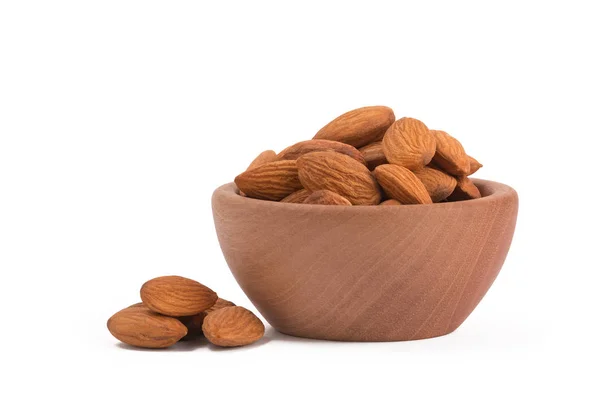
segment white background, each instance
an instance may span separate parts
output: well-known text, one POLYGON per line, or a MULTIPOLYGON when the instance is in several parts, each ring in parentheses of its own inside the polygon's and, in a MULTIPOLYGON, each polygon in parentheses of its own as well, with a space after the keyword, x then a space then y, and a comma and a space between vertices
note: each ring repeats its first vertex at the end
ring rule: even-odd
POLYGON ((0 1, 0 232, 2 379, 0 398, 144 398, 268 398, 539 398, 549 394, 573 398, 598 398, 597 374, 598 344, 598 150, 600 98, 599 15, 591 2, 410 2, 339 2, 123 1, 21 1, 0 1), (520 193, 521 208, 513 245, 497 282, 469 319, 453 335, 419 342, 366 344, 321 342, 285 337, 268 327, 265 340, 248 348, 221 350, 208 346, 184 346, 172 351, 135 351, 119 345, 104 326, 110 314, 138 300, 139 285, 156 275, 177 274, 197 279, 238 304, 254 309, 235 282, 222 257, 213 226, 209 197, 216 187, 233 179, 262 149, 279 149, 310 137, 329 120, 355 107, 378 104, 391 106, 398 116, 412 116, 455 135, 485 166, 476 176, 508 183, 520 193))

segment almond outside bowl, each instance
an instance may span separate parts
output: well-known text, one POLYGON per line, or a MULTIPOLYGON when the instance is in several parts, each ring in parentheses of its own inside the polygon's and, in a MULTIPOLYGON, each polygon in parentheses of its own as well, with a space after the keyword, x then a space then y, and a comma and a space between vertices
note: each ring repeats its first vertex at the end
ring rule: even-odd
POLYGON ((280 332, 299 337, 345 341, 399 341, 429 338, 451 333, 461 325, 485 295, 499 273, 511 244, 518 212, 518 195, 511 187, 497 182, 474 179, 482 194, 482 199, 426 205, 372 206, 338 206, 291 204, 258 200, 240 196, 233 182, 219 187, 212 196, 213 215, 219 242, 228 265, 239 285, 267 321, 280 332))

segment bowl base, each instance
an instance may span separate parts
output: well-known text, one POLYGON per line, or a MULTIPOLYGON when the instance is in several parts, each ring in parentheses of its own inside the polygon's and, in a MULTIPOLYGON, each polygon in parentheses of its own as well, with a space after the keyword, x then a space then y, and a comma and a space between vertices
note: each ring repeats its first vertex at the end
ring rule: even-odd
POLYGON ((324 337, 317 335, 315 336, 299 334, 289 333, 279 329, 273 328, 278 332, 284 335, 297 338, 315 340, 338 342, 357 343, 372 343, 395 342, 405 342, 432 339, 446 336, 456 331, 459 327, 446 331, 446 332, 409 338, 402 336, 394 338, 361 337, 359 338, 336 338, 324 337))

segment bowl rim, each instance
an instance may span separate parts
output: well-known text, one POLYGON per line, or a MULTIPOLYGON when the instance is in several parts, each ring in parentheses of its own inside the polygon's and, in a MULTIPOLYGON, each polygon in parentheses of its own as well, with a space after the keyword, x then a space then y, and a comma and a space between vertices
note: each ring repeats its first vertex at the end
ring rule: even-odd
POLYGON ((517 192, 511 187, 505 184, 498 182, 476 178, 472 178, 473 183, 477 186, 479 190, 487 194, 477 199, 427 204, 412 204, 397 206, 385 206, 381 207, 369 205, 355 205, 349 206, 341 205, 337 206, 294 203, 283 203, 276 201, 263 200, 240 196, 236 184, 232 182, 219 186, 213 193, 213 198, 218 195, 236 203, 257 206, 263 205, 269 207, 280 207, 283 209, 301 209, 305 211, 309 209, 319 210, 321 212, 325 209, 337 212, 341 210, 347 211, 356 210, 351 212, 383 212, 383 210, 394 210, 412 208, 426 209, 450 207, 463 206, 467 205, 476 206, 494 203, 501 199, 509 197, 517 197, 517 192))

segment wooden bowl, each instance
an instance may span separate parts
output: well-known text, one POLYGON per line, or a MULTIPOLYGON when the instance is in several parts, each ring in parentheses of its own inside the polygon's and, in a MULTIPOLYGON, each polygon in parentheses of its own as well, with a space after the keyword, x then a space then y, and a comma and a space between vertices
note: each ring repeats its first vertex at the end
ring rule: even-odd
POLYGON ((502 183, 473 179, 483 195, 482 199, 426 205, 376 206, 338 206, 291 204, 258 200, 240 196, 233 183, 222 186, 215 191, 212 198, 213 214, 218 238, 225 258, 237 282, 259 311, 274 328, 283 333, 300 337, 346 341, 397 341, 430 338, 450 333, 460 326, 481 300, 492 284, 500 270, 509 249, 515 227, 518 209, 518 197, 516 191, 502 183))

